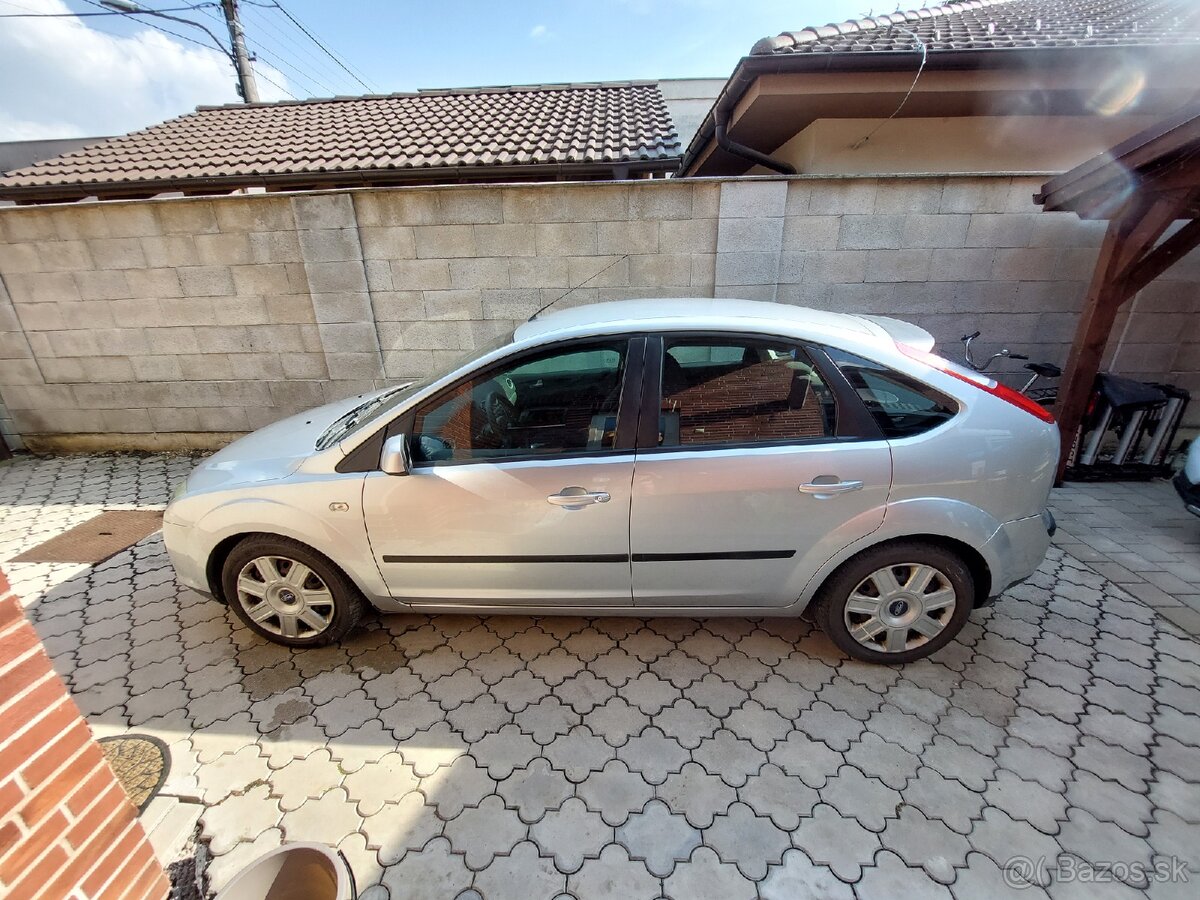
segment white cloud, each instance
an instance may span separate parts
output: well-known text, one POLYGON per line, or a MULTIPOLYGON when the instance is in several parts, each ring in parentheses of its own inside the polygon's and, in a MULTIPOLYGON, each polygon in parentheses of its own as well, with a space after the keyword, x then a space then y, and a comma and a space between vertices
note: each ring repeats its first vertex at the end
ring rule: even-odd
MULTIPOLYGON (((0 29, 0 94, 4 99, 0 114, 0 140, 16 140, 122 134, 183 114, 200 105, 238 102, 232 64, 221 53, 184 42, 145 26, 129 36, 107 34, 88 27, 86 18, 8 18, 0 29)), ((60 0, 21 0, 21 6, 42 13, 71 12, 60 0)), ((283 92, 259 78, 259 90, 262 100, 286 99, 283 92)), ((285 76, 267 67, 268 77, 287 87, 285 76)), ((163 24, 182 33, 193 30, 175 22, 163 24)), ((197 29, 197 39, 208 39, 197 29)))
POLYGON ((539 41, 547 40, 553 35, 545 24, 537 24, 530 30, 529 37, 534 40, 539 41))

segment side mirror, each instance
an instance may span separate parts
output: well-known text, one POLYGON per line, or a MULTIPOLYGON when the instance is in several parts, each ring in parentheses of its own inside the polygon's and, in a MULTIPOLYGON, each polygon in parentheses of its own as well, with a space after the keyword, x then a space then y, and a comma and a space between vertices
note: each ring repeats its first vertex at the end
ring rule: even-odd
POLYGON ((380 469, 385 473, 391 475, 411 475, 412 466, 408 436, 404 434, 398 434, 386 439, 381 452, 380 469))

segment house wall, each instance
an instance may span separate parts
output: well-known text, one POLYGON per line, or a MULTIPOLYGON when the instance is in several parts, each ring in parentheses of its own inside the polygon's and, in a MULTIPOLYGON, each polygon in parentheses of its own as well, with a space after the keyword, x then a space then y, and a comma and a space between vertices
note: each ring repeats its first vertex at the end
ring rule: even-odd
MULTIPOLYGON (((795 167, 797 172, 812 175, 991 173, 1039 173, 1067 171, 1118 144, 1154 123, 1154 116, 1089 117, 1069 116, 966 116, 934 118, 819 118, 771 154, 795 167)), ((769 174, 760 168, 753 174, 769 174)))
MULTIPOLYGON (((927 327, 953 356, 961 334, 980 328, 985 347, 1005 343, 1059 364, 1063 363, 1104 225, 1039 211, 1030 199, 1042 179, 970 177, 826 179, 786 178, 410 188, 9 208, 0 214, 0 389, 14 425, 30 448, 213 446, 288 414, 395 380, 424 374, 519 322, 578 284, 563 305, 642 296, 734 296, 900 316, 927 327)), ((1138 296, 1134 316, 1121 318, 1113 348, 1121 371, 1200 388, 1200 336, 1195 325, 1200 259, 1194 255, 1138 296)))

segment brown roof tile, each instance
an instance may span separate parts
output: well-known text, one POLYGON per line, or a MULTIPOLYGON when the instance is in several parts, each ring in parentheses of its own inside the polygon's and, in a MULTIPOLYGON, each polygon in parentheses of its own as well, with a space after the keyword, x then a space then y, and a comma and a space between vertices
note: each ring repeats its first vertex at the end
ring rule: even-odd
POLYGON ((1100 46, 1129 46, 1200 43, 1200 5, 1194 0, 967 0, 805 29, 759 40, 751 50, 751 55, 909 51, 917 49, 916 34, 930 53, 950 50, 1100 46))
POLYGON ((520 165, 598 166, 643 162, 673 162, 680 157, 680 141, 659 89, 653 81, 424 91, 417 93, 199 108, 195 112, 125 136, 115 138, 5 174, 0 180, 0 196, 21 196, 34 189, 116 186, 135 191, 140 184, 197 179, 221 179, 224 184, 302 173, 350 172, 355 173, 452 167, 500 167, 520 165))

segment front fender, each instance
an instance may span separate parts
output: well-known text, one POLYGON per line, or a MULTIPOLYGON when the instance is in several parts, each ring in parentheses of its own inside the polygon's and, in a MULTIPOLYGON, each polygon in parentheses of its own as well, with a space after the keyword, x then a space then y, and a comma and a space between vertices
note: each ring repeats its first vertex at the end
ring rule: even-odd
POLYGON ((864 550, 887 541, 925 535, 948 538, 968 545, 980 553, 991 572, 1007 571, 999 552, 1001 548, 990 540, 1000 528, 1001 523, 983 510, 961 501, 939 498, 916 498, 886 505, 883 522, 878 529, 845 547, 822 565, 808 581, 792 609, 801 610, 806 607, 822 584, 842 564, 864 550))
POLYGON ((331 511, 329 485, 289 485, 286 501, 264 489, 263 496, 232 498, 213 507, 189 528, 196 554, 206 561, 223 541, 239 535, 255 533, 273 534, 292 539, 311 547, 337 564, 368 598, 374 600, 388 595, 370 547, 362 514, 360 484, 353 490, 338 490, 335 502, 348 506, 344 511, 331 511))

